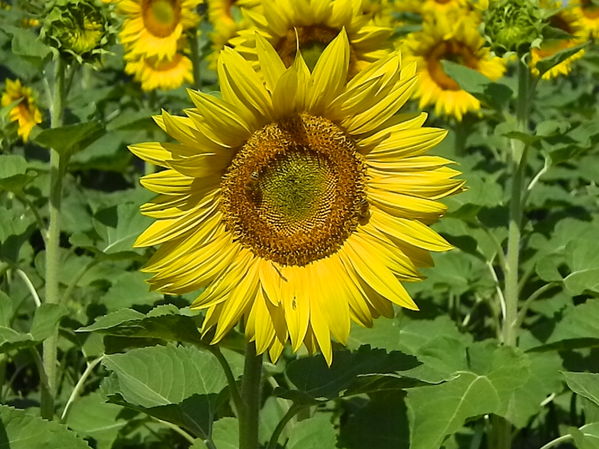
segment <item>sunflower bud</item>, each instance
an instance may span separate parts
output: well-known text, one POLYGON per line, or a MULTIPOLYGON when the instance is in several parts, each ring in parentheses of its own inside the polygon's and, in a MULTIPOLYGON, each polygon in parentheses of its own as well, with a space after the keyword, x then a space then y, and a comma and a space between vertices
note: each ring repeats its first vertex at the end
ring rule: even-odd
POLYGON ((65 57, 72 57, 81 63, 85 62, 94 63, 98 61, 101 54, 105 53, 111 37, 107 18, 101 6, 92 0, 60 0, 55 2, 46 16, 41 34, 47 43, 58 50, 65 57))
POLYGON ((540 39, 543 26, 543 19, 539 8, 534 0, 495 0, 490 2, 485 15, 484 26, 484 33, 487 40, 496 54, 501 55, 507 52, 514 52, 521 54, 529 52, 534 43, 540 39))

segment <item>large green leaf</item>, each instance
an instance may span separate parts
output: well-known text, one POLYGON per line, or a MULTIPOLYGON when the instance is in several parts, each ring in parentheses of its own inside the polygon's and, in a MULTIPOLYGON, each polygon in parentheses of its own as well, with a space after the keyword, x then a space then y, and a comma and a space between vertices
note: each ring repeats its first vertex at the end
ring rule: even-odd
POLYGON ((441 384, 408 389, 407 405, 410 422, 411 449, 438 449, 446 437, 460 429, 467 418, 490 413, 502 413, 514 390, 524 385, 530 376, 529 363, 524 355, 506 347, 498 347, 494 349, 490 343, 481 343, 470 346, 468 363, 469 368, 456 371, 453 379, 441 384))
POLYGON ((122 309, 100 317, 91 325, 78 329, 78 332, 97 332, 107 335, 122 336, 136 338, 157 338, 170 341, 183 341, 193 343, 201 343, 198 328, 200 321, 200 315, 192 315, 189 309, 180 309, 173 305, 163 305, 155 308, 146 315, 131 309, 122 309))
POLYGON ((595 346, 599 345, 599 302, 595 299, 589 299, 588 301, 567 310, 561 320, 556 324, 555 329, 545 344, 533 349, 538 350, 545 350, 557 347, 580 347, 595 346))
POLYGON ((69 125, 57 128, 46 129, 36 135, 34 139, 36 143, 45 147, 54 149, 60 153, 63 157, 67 157, 84 149, 91 143, 100 137, 105 131, 101 123, 97 121, 91 121, 91 122, 69 125))
POLYGON ((581 396, 582 396, 599 405, 599 374, 591 373, 567 372, 562 372, 570 389, 581 396))
POLYGON ((33 416, 24 411, 15 409, 4 405, 0 405, 0 447, 8 449, 58 448, 65 449, 90 449, 87 443, 75 434, 62 425, 51 421, 46 421, 36 416, 33 416))
MULTIPOLYGON (((97 449, 110 449, 113 443, 116 439, 120 430, 126 426, 130 418, 123 407, 115 404, 107 403, 103 396, 95 392, 87 396, 78 399, 72 406, 68 415, 66 423, 69 427, 84 436, 93 438, 97 444, 97 449)), ((135 412, 129 412, 130 415, 135 412)))
POLYGON ((289 449, 336 449, 336 433, 330 415, 323 413, 317 413, 311 418, 300 421, 292 427, 290 439, 285 447, 289 449))
MULTIPOLYGON (((218 449, 239 449, 239 425, 237 419, 229 417, 224 417, 213 423, 212 436, 212 440, 218 449)), ((197 439, 189 449, 208 449, 204 441, 197 439)))
POLYGON ((114 400, 122 404, 184 427, 198 437, 205 437, 209 435, 216 405, 217 396, 227 384, 225 376, 217 360, 211 353, 202 351, 194 347, 168 345, 135 349, 123 354, 106 355, 102 363, 113 374, 104 384, 104 392, 114 400))
MULTIPOLYGON (((322 356, 301 358, 290 363, 287 368, 286 374, 297 390, 285 391, 280 391, 280 395, 298 401, 324 399, 332 399, 340 395, 356 382, 357 378, 361 378, 389 373, 394 373, 401 370, 407 370, 419 364, 416 358, 397 351, 387 352, 380 349, 373 349, 364 345, 354 352, 344 351, 335 352, 332 364, 329 368, 322 356)), ((361 391, 365 391, 362 385, 361 391)))

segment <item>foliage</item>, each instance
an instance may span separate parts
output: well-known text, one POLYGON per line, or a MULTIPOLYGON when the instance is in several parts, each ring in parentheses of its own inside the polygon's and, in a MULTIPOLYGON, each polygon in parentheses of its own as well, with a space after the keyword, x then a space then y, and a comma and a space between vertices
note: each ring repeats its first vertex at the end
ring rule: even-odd
MULTIPOLYGON (((569 76, 550 81, 533 80, 529 126, 520 130, 512 113, 519 93, 515 69, 496 82, 460 64, 446 60, 444 70, 484 104, 482 111, 459 122, 431 116, 428 124, 451 129, 448 138, 433 151, 457 161, 470 190, 449 200, 447 216, 434 227, 457 249, 434 257, 435 267, 426 270, 426 282, 406 285, 420 307, 419 313, 397 309, 394 318, 378 318, 371 329, 353 328, 347 347, 337 344, 331 368, 321 356, 284 354, 276 364, 265 363, 259 441, 266 448, 281 419, 291 418, 269 449, 376 449, 496 448, 496 423, 509 423, 514 448, 539 448, 551 441, 560 447, 596 448, 599 437, 599 145, 599 52, 596 45, 586 45, 586 56, 569 76), (517 345, 504 344, 506 262, 512 178, 510 148, 516 142, 526 148, 518 286, 517 345)), ((150 198, 137 181, 146 168, 125 149, 128 143, 164 139, 149 118, 163 107, 174 112, 189 107, 183 89, 145 93, 123 71, 122 49, 115 45, 109 54, 103 51, 100 70, 81 65, 69 73, 63 126, 51 127, 48 113, 27 144, 20 140, 3 107, 0 118, 0 448, 58 447, 71 449, 182 448, 238 448, 238 407, 234 397, 243 372, 243 337, 235 332, 214 349, 199 333, 204 314, 188 310, 194 295, 171 296, 149 291, 141 268, 152 252, 131 247, 150 220, 139 213, 139 206, 150 198), (67 163, 59 174, 63 184, 59 262, 59 304, 45 304, 47 227, 50 207, 51 151, 58 151, 67 163), (54 422, 38 417, 46 382, 41 347, 58 330, 56 413, 54 422)), ((39 38, 39 31, 17 25, 25 10, 0 11, 7 24, 0 32, 0 73, 3 78, 20 77, 42 93, 53 62, 51 50, 39 38)), ((203 60, 200 81, 203 91, 218 91, 213 72, 203 60)), ((579 46, 541 62, 541 72, 571 56, 579 46)), ((208 33, 200 33, 196 43, 208 52, 208 33)), ((40 94, 40 106, 48 111, 53 100, 40 94)), ((104 13, 114 21, 114 9, 104 4, 104 13)))

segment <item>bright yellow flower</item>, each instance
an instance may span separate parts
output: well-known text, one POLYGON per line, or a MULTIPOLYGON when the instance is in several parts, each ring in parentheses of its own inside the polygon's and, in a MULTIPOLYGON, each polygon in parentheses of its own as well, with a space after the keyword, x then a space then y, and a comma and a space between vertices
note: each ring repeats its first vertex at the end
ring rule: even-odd
POLYGON ((256 47, 255 42, 256 30, 272 44, 287 67, 291 65, 294 59, 298 45, 296 38, 299 38, 299 46, 308 65, 312 67, 325 46, 345 27, 350 45, 350 75, 364 68, 370 63, 378 60, 388 54, 391 48, 392 29, 373 25, 367 15, 363 14, 361 0, 262 0, 262 12, 255 10, 245 14, 254 27, 238 31, 239 36, 230 41, 247 59, 256 59, 256 47))
POLYGON ((41 112, 37 106, 34 98, 32 89, 22 85, 20 80, 14 80, 7 79, 5 89, 2 95, 1 102, 2 107, 5 107, 20 99, 22 100, 10 111, 9 115, 10 121, 18 121, 18 134, 23 141, 27 142, 32 129, 35 125, 41 123, 42 119, 41 112))
POLYGON ((376 26, 389 27, 397 26, 399 23, 397 19, 393 16, 393 0, 362 0, 362 10, 372 21, 376 26))
POLYGON ((208 0, 208 18, 213 27, 213 31, 211 37, 213 44, 213 51, 209 56, 211 64, 215 66, 218 55, 227 42, 236 35, 238 30, 244 27, 246 24, 241 12, 241 8, 250 9, 257 8, 260 4, 260 0, 208 0))
POLYGON ((573 12, 579 19, 579 25, 583 30, 584 36, 588 38, 599 38, 599 7, 590 0, 573 0, 570 2, 574 7, 573 12))
POLYGON ((418 13, 423 15, 434 14, 447 14, 448 12, 452 12, 457 9, 464 8, 470 9, 470 5, 467 0, 396 0, 395 3, 397 9, 401 11, 408 11, 418 13))
POLYGON ((184 84, 193 82, 193 69, 191 60, 179 52, 171 59, 159 59, 154 57, 148 58, 142 58, 135 60, 128 61, 125 68, 126 73, 133 75, 135 80, 140 82, 143 90, 148 91, 158 89, 168 90, 177 88, 184 84))
POLYGON ((164 112, 156 122, 180 143, 147 143, 130 146, 132 153, 166 169, 142 178, 143 186, 160 195, 141 208, 143 213, 158 220, 137 238, 136 247, 161 245, 144 270, 155 274, 149 281, 154 290, 174 294, 203 290, 191 307, 207 309, 202 332, 213 331, 212 342, 217 343, 242 319, 247 337, 255 342, 258 353, 268 352, 276 360, 289 339, 295 352, 304 343, 310 352, 320 350, 330 364, 332 355, 331 338, 345 344, 352 320, 363 326, 371 326, 373 317, 393 315, 393 304, 412 309, 418 309, 401 283, 421 280, 418 268, 433 264, 428 251, 446 251, 452 246, 427 226, 438 219, 447 208, 437 200, 460 190, 464 182, 453 178, 460 173, 446 166, 450 160, 423 154, 446 136, 446 130, 422 127, 426 114, 395 114, 409 98, 416 84, 415 64, 402 65, 399 53, 394 53, 368 67, 347 83, 351 46, 343 32, 327 46, 311 73, 300 54, 288 69, 269 42, 258 36, 256 49, 261 73, 256 72, 252 63, 228 47, 222 52, 218 67, 221 97, 189 90, 196 108, 186 110, 187 117, 177 117, 164 112))
POLYGON ((125 19, 120 36, 121 42, 126 46, 129 53, 133 56, 156 57, 164 59, 170 59, 176 54, 178 42, 184 30, 196 26, 199 18, 195 11, 197 6, 202 0, 122 0, 117 4, 118 11, 124 15, 125 19))
POLYGON ((449 60, 462 64, 479 72, 493 80, 500 78, 505 70, 505 64, 502 59, 491 55, 475 24, 466 15, 461 21, 450 15, 448 16, 436 16, 425 22, 423 30, 412 34, 408 39, 405 45, 405 49, 410 56, 417 61, 419 69, 420 79, 417 95, 420 99, 420 107, 434 105, 436 114, 441 115, 453 116, 460 121, 465 113, 480 110, 480 102, 470 94, 460 88, 458 82, 446 74, 442 65, 442 60, 449 60))
MULTIPOLYGON (((539 75, 536 65, 540 59, 548 58, 563 50, 577 46, 585 41, 584 35, 584 31, 581 26, 580 18, 573 8, 560 9, 562 5, 560 1, 547 0, 541 2, 541 6, 548 8, 554 8, 558 11, 550 18, 550 26, 557 28, 572 35, 573 39, 549 40, 542 43, 541 48, 533 48, 531 51, 531 61, 532 73, 537 76, 539 75)), ((584 49, 581 49, 543 74, 542 79, 551 79, 562 75, 566 75, 571 71, 573 62, 583 57, 585 53, 584 49)))

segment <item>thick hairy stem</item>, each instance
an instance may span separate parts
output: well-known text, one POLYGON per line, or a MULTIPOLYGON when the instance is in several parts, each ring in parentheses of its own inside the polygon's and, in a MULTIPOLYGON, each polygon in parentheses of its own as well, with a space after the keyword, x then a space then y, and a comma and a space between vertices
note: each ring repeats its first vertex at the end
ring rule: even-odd
POLYGON ((257 449, 258 443, 259 414, 261 397, 262 355, 256 355, 256 350, 253 342, 248 342, 246 349, 245 362, 241 390, 242 407, 239 411, 239 449, 257 449))
MULTIPOLYGON (((46 245, 45 302, 49 304, 59 304, 60 232, 60 217, 61 209, 63 161, 57 149, 51 149, 50 164, 50 187, 49 210, 49 221, 46 245)), ((48 382, 48 388, 42 389, 41 402, 41 416, 47 419, 52 419, 54 415, 54 400, 56 393, 56 365, 58 332, 57 330, 43 342, 43 366, 48 382)), ((51 115, 51 127, 56 128, 62 126, 63 120, 65 87, 65 63, 59 56, 55 62, 54 86, 50 111, 51 115)))

